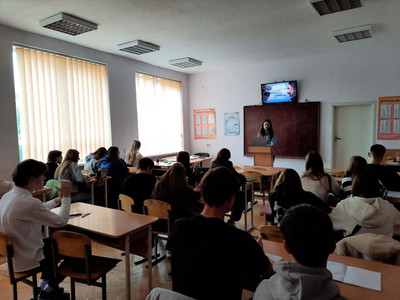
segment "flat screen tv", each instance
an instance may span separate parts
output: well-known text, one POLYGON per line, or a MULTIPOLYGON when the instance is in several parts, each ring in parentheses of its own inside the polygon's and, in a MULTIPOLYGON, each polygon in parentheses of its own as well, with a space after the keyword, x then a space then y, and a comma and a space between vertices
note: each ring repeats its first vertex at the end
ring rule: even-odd
POLYGON ((262 104, 277 103, 282 103, 289 102, 296 103, 298 102, 297 91, 297 81, 284 81, 282 82, 267 83, 261 84, 262 100, 262 104))

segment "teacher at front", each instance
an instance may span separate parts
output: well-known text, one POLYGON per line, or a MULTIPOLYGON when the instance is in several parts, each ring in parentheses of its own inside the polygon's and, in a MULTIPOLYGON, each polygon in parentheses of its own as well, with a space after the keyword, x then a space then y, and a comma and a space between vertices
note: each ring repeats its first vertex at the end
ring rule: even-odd
POLYGON ((257 137, 262 137, 266 138, 267 143, 267 147, 274 147, 276 144, 276 136, 273 130, 272 124, 271 120, 267 119, 265 119, 262 124, 261 128, 258 133, 257 137))

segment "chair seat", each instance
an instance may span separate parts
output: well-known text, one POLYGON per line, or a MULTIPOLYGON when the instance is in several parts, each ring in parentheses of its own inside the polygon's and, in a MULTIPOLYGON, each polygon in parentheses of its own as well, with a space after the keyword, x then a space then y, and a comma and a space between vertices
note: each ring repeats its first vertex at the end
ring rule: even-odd
MULTIPOLYGON (((85 264, 85 259, 80 259, 68 258, 61 263, 58 270, 60 274, 64 276, 73 278, 78 281, 87 281, 87 276, 85 264)), ((91 271, 91 283, 96 281, 105 274, 114 268, 121 260, 117 259, 104 257, 92 256, 90 261, 91 271)))
MULTIPOLYGON (((39 267, 23 272, 14 272, 14 278, 18 281, 30 277, 34 274, 41 272, 39 267)), ((10 277, 9 274, 8 267, 7 263, 5 263, 0 265, 0 275, 2 275, 9 278, 10 277)))

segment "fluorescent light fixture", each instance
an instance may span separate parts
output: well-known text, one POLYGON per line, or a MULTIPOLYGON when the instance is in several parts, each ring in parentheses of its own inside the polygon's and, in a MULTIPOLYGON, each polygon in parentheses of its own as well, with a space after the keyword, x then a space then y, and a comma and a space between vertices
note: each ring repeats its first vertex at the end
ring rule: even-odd
POLYGON ((96 24, 65 13, 59 13, 47 18, 40 21, 40 26, 50 29, 68 34, 73 36, 94 30, 97 30, 98 25, 96 24))
POLYGON ((160 51, 160 46, 147 42, 139 40, 134 40, 136 41, 133 41, 117 45, 120 51, 123 51, 134 54, 139 55, 156 51, 160 51))
POLYGON ((362 1, 360 0, 310 0, 310 3, 314 8, 321 16, 323 15, 330 14, 347 10, 357 8, 362 6, 362 1))
POLYGON ((182 68, 186 68, 191 67, 198 66, 202 65, 202 62, 198 60, 188 57, 184 58, 183 58, 172 60, 169 61, 169 64, 172 65, 182 68))
POLYGON ((373 33, 372 26, 368 24, 368 25, 359 26, 335 31, 333 31, 333 36, 341 43, 346 42, 363 39, 370 38, 371 38, 373 33))

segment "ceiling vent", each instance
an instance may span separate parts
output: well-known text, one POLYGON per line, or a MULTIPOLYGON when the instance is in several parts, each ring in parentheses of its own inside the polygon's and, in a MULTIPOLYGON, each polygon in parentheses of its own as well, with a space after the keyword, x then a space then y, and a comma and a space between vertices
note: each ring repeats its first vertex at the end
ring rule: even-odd
POLYGON ((346 42, 363 39, 370 38, 371 38, 373 33, 371 25, 365 25, 363 26, 355 27, 334 31, 333 32, 333 36, 341 43, 346 42))
POLYGON ((137 41, 133 41, 121 44, 118 45, 119 50, 138 55, 140 55, 160 50, 160 46, 154 44, 139 40, 135 40, 137 41))
POLYGON ((172 65, 177 66, 175 67, 186 68, 193 67, 202 65, 202 62, 198 60, 189 57, 185 57, 187 58, 184 58, 172 60, 169 61, 169 64, 172 65))
POLYGON ((323 15, 330 14, 355 8, 361 7, 362 5, 362 1, 360 0, 310 0, 311 5, 312 5, 317 12, 322 16, 323 15))
POLYGON ((98 26, 97 24, 69 15, 65 13, 59 13, 47 18, 40 21, 40 26, 53 30, 65 33, 73 36, 77 35, 94 30, 97 30, 98 26))

